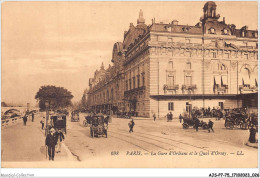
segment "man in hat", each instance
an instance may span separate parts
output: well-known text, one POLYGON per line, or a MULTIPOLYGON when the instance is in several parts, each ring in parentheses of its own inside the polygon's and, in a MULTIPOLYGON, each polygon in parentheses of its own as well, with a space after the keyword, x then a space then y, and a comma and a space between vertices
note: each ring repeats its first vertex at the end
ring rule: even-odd
POLYGON ((34 113, 32 113, 32 122, 34 122, 34 113))
POLYGON ((54 162, 55 151, 55 147, 57 143, 57 141, 55 131, 53 127, 52 129, 51 127, 50 132, 51 133, 47 134, 45 142, 45 144, 48 148, 48 150, 49 160, 53 160, 54 162))
POLYGON ((44 116, 40 122, 42 126, 42 131, 44 128, 44 126, 45 118, 44 116))
POLYGON ((180 113, 179 118, 181 124, 183 117, 180 113))
POLYGON ((154 122, 156 120, 156 116, 155 113, 153 114, 154 122))
POLYGON ((171 122, 173 118, 173 115, 171 111, 169 115, 171 122))
POLYGON ((195 117, 194 119, 195 123, 195 128, 198 133, 198 129, 200 122, 200 120, 199 119, 195 117))
POLYGON ((129 131, 130 133, 133 132, 133 128, 135 124, 133 120, 133 119, 128 123, 130 130, 129 131))
POLYGON ((212 132, 214 132, 213 128, 213 124, 215 124, 210 120, 209 119, 208 126, 208 131, 210 134, 210 130, 211 128, 212 132))
POLYGON ((27 119, 27 115, 24 115, 23 119, 24 125, 25 127, 26 125, 27 119))

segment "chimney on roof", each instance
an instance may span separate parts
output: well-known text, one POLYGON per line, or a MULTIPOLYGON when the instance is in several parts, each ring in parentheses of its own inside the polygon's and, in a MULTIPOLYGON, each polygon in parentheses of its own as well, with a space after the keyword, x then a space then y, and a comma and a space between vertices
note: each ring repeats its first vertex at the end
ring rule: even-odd
POLYGON ((178 21, 177 20, 173 20, 172 23, 172 25, 178 25, 178 21))
POLYGON ((225 17, 223 17, 223 22, 225 25, 225 17))

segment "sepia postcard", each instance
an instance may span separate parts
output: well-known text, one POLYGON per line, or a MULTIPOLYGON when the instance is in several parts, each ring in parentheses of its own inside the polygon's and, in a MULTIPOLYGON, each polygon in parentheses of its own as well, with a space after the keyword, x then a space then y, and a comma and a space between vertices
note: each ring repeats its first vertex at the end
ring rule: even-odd
POLYGON ((252 1, 126 1, 103 1, 6 1, 1 4, 1 121, 1 168, 8 168, 258 168, 258 1, 252 1))

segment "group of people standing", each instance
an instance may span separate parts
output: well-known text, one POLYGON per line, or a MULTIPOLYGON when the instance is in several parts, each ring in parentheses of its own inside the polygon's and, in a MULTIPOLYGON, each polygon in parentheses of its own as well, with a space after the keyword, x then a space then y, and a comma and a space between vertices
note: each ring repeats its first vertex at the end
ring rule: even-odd
MULTIPOLYGON (((23 117, 22 116, 24 125, 25 127, 28 120, 29 115, 25 114, 23 117)), ((34 122, 34 113, 30 114, 32 115, 32 122, 34 122)))
POLYGON ((171 112, 167 114, 167 122, 170 121, 172 121, 173 117, 173 114, 171 112))

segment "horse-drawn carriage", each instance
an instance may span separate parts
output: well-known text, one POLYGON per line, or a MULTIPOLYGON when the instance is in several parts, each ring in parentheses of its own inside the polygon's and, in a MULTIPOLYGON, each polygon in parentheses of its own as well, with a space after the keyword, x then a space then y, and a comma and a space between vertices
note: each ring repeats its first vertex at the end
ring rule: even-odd
MULTIPOLYGON (((188 129, 190 127, 195 128, 195 123, 196 119, 194 119, 184 118, 183 120, 183 124, 182 125, 184 129, 188 129)), ((208 124, 202 120, 199 122, 199 127, 201 127, 203 129, 208 129, 208 124)))
POLYGON ((118 119, 119 118, 123 118, 130 119, 131 117, 132 115, 133 117, 133 113, 129 112, 121 112, 119 111, 116 113, 118 119))
POLYGON ((101 136, 105 136, 107 138, 108 121, 106 121, 106 118, 102 115, 95 115, 91 117, 90 132, 92 138, 97 137, 101 135, 101 136))
POLYGON ((60 130, 66 134, 67 133, 66 124, 66 115, 53 115, 51 116, 50 117, 50 125, 49 125, 45 128, 47 129, 45 133, 47 135, 50 129, 51 128, 55 128, 53 129, 57 130, 55 129, 60 130))
POLYGON ((79 122, 80 121, 79 116, 79 112, 73 111, 71 114, 71 122, 79 122))
POLYGON ((229 129, 233 129, 234 127, 242 129, 248 129, 249 125, 249 120, 247 114, 245 112, 241 111, 235 109, 225 116, 225 122, 224 126, 229 129))
POLYGON ((88 127, 86 126, 90 126, 92 118, 92 116, 90 115, 86 116, 85 115, 85 120, 83 122, 83 126, 88 127))

